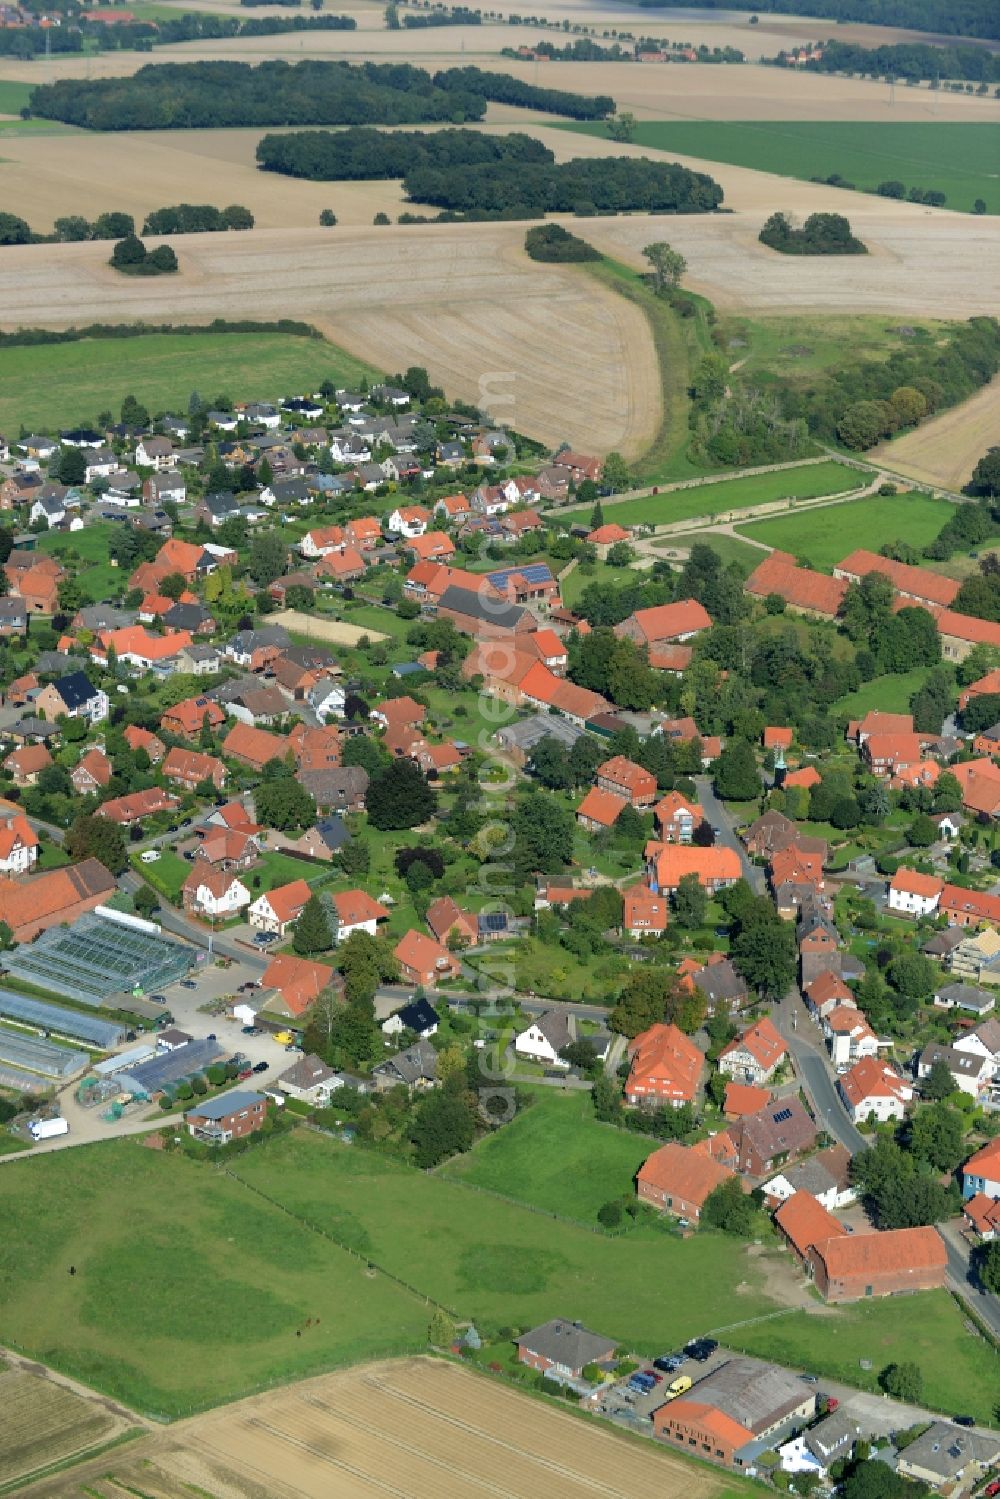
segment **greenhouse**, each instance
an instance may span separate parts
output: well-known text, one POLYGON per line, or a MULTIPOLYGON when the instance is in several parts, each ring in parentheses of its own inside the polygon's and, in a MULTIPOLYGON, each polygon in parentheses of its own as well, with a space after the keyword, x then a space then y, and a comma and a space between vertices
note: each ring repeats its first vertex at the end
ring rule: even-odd
POLYGON ((68 928, 52 927, 33 943, 19 946, 7 957, 6 966, 15 977, 49 991, 89 1005, 114 1004, 114 997, 138 989, 146 992, 163 987, 186 974, 196 960, 193 950, 163 935, 154 924, 112 912, 88 912, 68 928))
POLYGON ((69 1038, 98 1050, 109 1050, 120 1044, 125 1036, 125 1027, 119 1023, 102 1019, 96 1016, 66 1009, 59 1006, 8 991, 0 990, 0 1017, 52 1034, 69 1038))

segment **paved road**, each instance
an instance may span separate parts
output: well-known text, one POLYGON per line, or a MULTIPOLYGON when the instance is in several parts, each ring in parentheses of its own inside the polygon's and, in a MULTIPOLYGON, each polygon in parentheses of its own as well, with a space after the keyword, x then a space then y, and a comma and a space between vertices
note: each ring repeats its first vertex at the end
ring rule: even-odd
POLYGON ((976 1313, 990 1328, 994 1336, 1000 1339, 1000 1300, 981 1286, 971 1267, 970 1247, 963 1238, 956 1222, 938 1225, 945 1242, 948 1259, 948 1277, 954 1289, 960 1293, 976 1313))
MULTIPOLYGON (((200 923, 195 922, 164 900, 159 909, 157 919, 165 931, 182 938, 198 947, 212 951, 213 955, 229 957, 243 964, 258 975, 264 971, 270 959, 265 955, 259 954, 253 949, 226 939, 224 934, 212 933, 200 923)), ((119 885, 133 895, 144 883, 136 872, 128 870, 120 877, 119 885)))
POLYGON ((718 845, 727 847, 736 852, 740 860, 744 877, 756 894, 765 894, 767 889, 764 869, 752 862, 734 829, 734 821, 724 804, 716 797, 710 777, 695 777, 698 799, 709 822, 716 830, 718 845))

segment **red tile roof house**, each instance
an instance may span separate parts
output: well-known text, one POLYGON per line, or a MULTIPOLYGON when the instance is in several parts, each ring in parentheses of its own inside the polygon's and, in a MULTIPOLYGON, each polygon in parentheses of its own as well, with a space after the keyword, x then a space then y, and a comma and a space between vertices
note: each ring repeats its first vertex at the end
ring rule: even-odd
POLYGON ((816 1287, 828 1302, 845 1302, 872 1297, 939 1288, 944 1285, 947 1266, 946 1246, 939 1232, 934 1227, 915 1227, 864 1234, 838 1235, 812 1246, 807 1253, 816 1287))
POLYGON ((158 764, 163 758, 166 752, 166 746, 159 737, 147 730, 135 725, 129 725, 124 730, 123 736, 130 749, 134 752, 142 749, 147 753, 152 764, 158 764))
POLYGON ((236 723, 228 733, 222 745, 223 753, 259 771, 272 759, 284 760, 292 751, 287 739, 242 723, 236 723))
POLYGON ((284 936, 298 919, 311 895, 310 887, 304 879, 298 879, 271 890, 253 900, 247 913, 249 925, 256 930, 284 936))
POLYGON ((757 1178, 773 1175, 776 1169, 795 1156, 812 1148, 817 1138, 815 1123, 795 1096, 775 1099, 756 1114, 745 1116, 729 1128, 737 1153, 738 1168, 741 1172, 757 1178))
POLYGON ((693 598, 669 604, 638 610, 614 627, 614 633, 621 638, 629 638, 638 645, 650 648, 661 644, 688 641, 701 631, 712 628, 712 619, 702 605, 693 598))
POLYGON ((942 890, 938 911, 947 917, 949 924, 975 928, 1000 925, 1000 897, 983 892, 977 892, 946 884, 942 890))
POLYGON ((961 691, 958 698, 958 709, 963 713, 969 702, 978 696, 1000 694, 1000 668, 994 668, 961 691))
POLYGON ((666 793, 654 807, 654 818, 659 827, 661 840, 666 843, 691 844, 694 828, 704 820, 704 813, 699 804, 690 801, 675 790, 666 793))
POLYGON ((75 790, 81 796, 94 794, 108 785, 112 777, 112 765, 101 749, 94 747, 87 752, 70 773, 70 779, 75 790))
POLYGON ((432 903, 427 911, 425 919, 437 941, 446 946, 452 933, 457 933, 457 940, 462 941, 468 946, 476 945, 478 938, 478 924, 475 916, 462 910, 451 896, 442 896, 432 903))
POLYGON ((388 919, 388 913, 384 907, 359 888, 334 894, 332 901, 336 922, 335 938, 338 943, 346 940, 353 932, 363 931, 372 937, 376 935, 378 922, 388 919))
POLYGON ((926 736, 914 733, 878 733, 867 736, 862 747, 862 753, 873 775, 887 775, 896 773, 900 768, 918 763, 923 759, 926 736))
POLYGON ((427 708, 407 695, 395 698, 390 698, 378 704, 371 712, 371 718, 377 723, 387 728, 414 727, 424 724, 427 714, 427 708))
POLYGON ((36 866, 40 844, 38 837, 23 813, 17 812, 12 815, 0 815, 0 873, 10 876, 29 874, 36 866))
POLYGON ((164 778, 189 790, 193 790, 203 781, 208 780, 218 789, 223 789, 227 776, 226 767, 218 758, 204 753, 175 746, 171 748, 163 762, 162 771, 164 778))
POLYGON ((770 726, 765 728, 763 736, 763 749, 778 749, 787 750, 791 748, 793 737, 793 729, 789 727, 770 726))
POLYGON ((599 832, 612 827, 628 803, 626 798, 592 786, 576 810, 576 819, 579 825, 592 832, 599 832))
POLYGON ((657 796, 656 777, 641 766, 625 757, 618 755, 598 766, 596 773, 596 784, 599 789, 625 798, 633 807, 644 808, 652 805, 657 796))
POLYGON ((696 874, 700 883, 711 895, 736 882, 742 874, 739 856, 731 849, 724 847, 705 848, 673 844, 664 845, 651 840, 646 846, 645 853, 648 879, 652 889, 662 891, 675 891, 684 875, 696 874))
POLYGON ((631 887, 623 892, 623 918, 622 931, 633 939, 640 939, 647 936, 661 936, 666 929, 668 922, 668 910, 666 897, 655 894, 642 884, 631 887))
POLYGON ((746 581, 744 588, 747 593, 760 598, 776 595, 784 599, 788 610, 811 618, 832 619, 838 615, 848 588, 848 583, 797 565, 793 556, 776 550, 758 566, 746 581))
POLYGON ((195 861, 205 861, 209 866, 221 868, 225 872, 242 871, 251 867, 259 861, 261 849, 256 837, 249 833, 227 828, 209 827, 202 842, 195 852, 195 861))
POLYGON ((631 1106, 659 1107, 664 1106, 678 1107, 694 1101, 705 1057, 694 1043, 673 1024, 656 1024, 634 1038, 629 1044, 630 1071, 625 1086, 626 1101, 631 1106))
POLYGON ((720 1071, 742 1082, 761 1086, 769 1082, 787 1053, 787 1047, 769 1018, 765 1016, 740 1036, 728 1043, 719 1055, 718 1063, 720 1071))
POLYGON ((945 884, 940 878, 900 866, 893 875, 888 886, 888 908, 892 911, 918 918, 932 914, 937 910, 945 884))
POLYGON ((77 864, 37 874, 24 881, 0 881, 0 920, 9 926, 16 942, 27 942, 52 926, 71 923, 80 916, 108 900, 117 888, 114 878, 97 859, 86 859, 77 864))
POLYGON ((183 907, 186 912, 210 919, 223 919, 237 914, 252 902, 251 894, 238 875, 208 868, 195 863, 182 886, 183 907))
POLYGON ((130 826, 141 822, 146 818, 159 813, 175 811, 181 804, 179 799, 160 787, 154 787, 110 799, 99 806, 94 814, 107 818, 121 826, 130 826))
POLYGON ((992 1199, 1000 1199, 1000 1136, 991 1141, 967 1160, 962 1168, 964 1197, 970 1199, 978 1195, 984 1195, 992 1199))
POLYGON ((918 566, 907 565, 861 548, 851 553, 833 568, 833 577, 858 584, 865 575, 876 573, 888 579, 896 592, 908 603, 948 608, 954 601, 961 585, 958 581, 918 566))
POLYGON ((847 1232, 832 1214, 807 1191, 797 1191, 780 1205, 774 1216, 774 1221, 794 1251, 804 1263, 808 1263, 809 1251, 816 1245, 847 1232))
POLYGON ((412 538, 404 544, 404 552, 416 562, 432 560, 437 561, 445 561, 455 553, 454 544, 449 536, 441 531, 429 531, 422 535, 412 538))
POLYGON ((821 847, 811 848, 803 843, 795 843, 775 853, 770 860, 769 873, 772 888, 775 892, 783 885, 789 883, 812 886, 819 893, 825 888, 823 867, 827 854, 827 844, 822 840, 808 840, 814 844, 818 843, 821 847))
POLYGON ((810 983, 805 991, 807 1006, 814 1017, 822 1021, 839 1009, 856 1007, 855 997, 839 975, 828 969, 819 973, 810 983))
POLYGON ((301 1018, 323 990, 335 982, 333 970, 326 965, 289 954, 278 954, 272 959, 261 979, 262 990, 276 990, 275 995, 265 1004, 265 1009, 285 1014, 294 1019, 301 1018))
POLYGON ((706 1199, 717 1187, 733 1177, 734 1173, 703 1150, 671 1142, 651 1154, 640 1167, 636 1176, 637 1199, 661 1210, 697 1223, 706 1199))
POLYGON ((783 784, 786 788, 793 787, 802 787, 809 790, 814 786, 820 784, 822 777, 816 768, 810 765, 790 772, 786 776, 783 784))
POLYGON ((913 1100, 914 1090, 890 1065, 874 1057, 866 1057, 857 1062, 846 1074, 837 1080, 837 1089, 854 1123, 860 1123, 873 1118, 879 1123, 903 1119, 907 1104, 913 1100))
POLYGON ((1000 1198, 991 1198, 981 1193, 965 1201, 963 1208, 963 1215, 968 1226, 985 1242, 991 1242, 1000 1236, 1000 1198))
POLYGON ((160 720, 160 728, 188 740, 198 737, 206 723, 212 731, 225 722, 226 716, 222 708, 214 701, 204 696, 185 699, 165 711, 160 720))
POLYGON ((726 1086, 723 1112, 726 1119, 733 1123, 744 1117, 758 1113, 770 1103, 770 1090, 752 1085, 731 1081, 726 1086))
POLYGON ((47 747, 43 744, 25 745, 11 752, 3 761, 3 766, 12 773, 14 784, 21 787, 34 785, 41 771, 54 763, 52 757, 47 747))
POLYGON ((411 928, 396 945, 393 952, 400 964, 401 976, 405 982, 412 983, 426 987, 435 987, 441 980, 458 976, 461 970, 460 962, 444 946, 425 935, 411 928))

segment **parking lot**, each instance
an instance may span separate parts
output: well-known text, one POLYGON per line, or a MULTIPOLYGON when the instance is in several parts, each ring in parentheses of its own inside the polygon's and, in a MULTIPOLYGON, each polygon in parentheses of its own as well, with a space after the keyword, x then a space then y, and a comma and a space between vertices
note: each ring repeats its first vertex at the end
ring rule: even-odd
POLYGON ((687 1377, 694 1385, 708 1373, 733 1356, 729 1351, 720 1348, 713 1351, 707 1359, 700 1361, 683 1355, 683 1350, 664 1349, 664 1355, 674 1354, 683 1360, 671 1371, 655 1369, 651 1360, 643 1361, 637 1370, 622 1379, 609 1384, 591 1404, 595 1411, 631 1428, 648 1430, 653 1413, 668 1401, 668 1389, 674 1380, 687 1377), (642 1393, 629 1388, 629 1381, 637 1373, 649 1374, 656 1381, 654 1388, 647 1393, 642 1393))

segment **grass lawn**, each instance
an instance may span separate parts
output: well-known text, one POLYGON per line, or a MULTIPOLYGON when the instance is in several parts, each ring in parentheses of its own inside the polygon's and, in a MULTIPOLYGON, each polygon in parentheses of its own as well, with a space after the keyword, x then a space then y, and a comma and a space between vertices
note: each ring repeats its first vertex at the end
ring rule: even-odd
MULTIPOLYGON (((788 498, 808 499, 844 493, 858 487, 864 475, 834 460, 741 478, 722 479, 694 487, 621 502, 604 502, 605 521, 624 525, 645 524, 653 526, 702 515, 717 515, 752 506, 788 498)), ((590 510, 560 512, 560 518, 573 523, 589 522, 590 510)))
MULTIPOLYGON (((763 1291, 760 1261, 749 1258, 744 1245, 710 1233, 683 1241, 656 1228, 640 1228, 616 1240, 510 1204, 373 1153, 305 1134, 281 1140, 234 1163, 236 1174, 296 1214, 302 1214, 385 1269, 488 1328, 515 1323, 528 1327, 555 1315, 575 1317, 651 1354, 703 1330, 774 1309, 763 1291), (669 1287, 684 1284, 684 1296, 670 1295, 669 1287)), ((534 1171, 538 1162, 526 1162, 526 1171, 534 1171)))
POLYGON ((814 568, 829 571, 852 550, 865 549, 877 552, 884 543, 903 538, 918 550, 935 538, 954 512, 951 503, 920 493, 887 497, 871 496, 853 502, 752 523, 739 527, 740 532, 775 548, 788 552, 814 568))
POLYGON ((901 1358, 917 1363, 923 1373, 925 1402, 931 1407, 949 1414, 969 1412, 982 1422, 990 1422, 996 1392, 1000 1385, 1000 1356, 981 1336, 968 1332, 962 1310, 945 1290, 905 1295, 819 1313, 798 1313, 734 1331, 727 1340, 744 1351, 876 1391, 878 1373, 889 1363, 901 1358), (872 1361, 870 1372, 859 1367, 862 1358, 872 1361))
POLYGON ((31 1353, 143 1411, 175 1416, 249 1391, 258 1384, 297 1379, 343 1362, 423 1346, 429 1317, 427 1305, 384 1277, 368 1275, 363 1264, 224 1174, 178 1156, 153 1153, 134 1140, 119 1140, 8 1164, 4 1180, 5 1231, 0 1242, 0 1306, 6 1337, 31 1353))
POLYGON ((270 890, 298 879, 304 879, 314 887, 331 879, 331 870, 323 865, 313 864, 278 851, 267 851, 261 856, 260 864, 247 872, 246 878, 252 890, 256 891, 255 876, 261 875, 261 890, 270 890))
POLYGON ((48 841, 43 841, 40 848, 36 866, 39 871, 49 870, 64 866, 70 862, 69 857, 61 846, 48 841))
MULTIPOLYGON (((392 608, 378 605, 349 603, 341 606, 340 613, 344 622, 363 629, 368 628, 388 636, 393 641, 404 642, 407 631, 412 628, 415 622, 401 619, 392 608)), ((419 648, 413 647, 414 656, 419 648)))
POLYGON ((775 380, 808 383, 817 376, 863 359, 881 363, 892 353, 928 343, 947 334, 949 324, 931 318, 904 325, 913 332, 901 333, 899 322, 883 316, 806 314, 800 317, 780 314, 772 316, 726 316, 723 325, 732 359, 741 363, 743 377, 765 384, 775 380))
POLYGON ((0 79, 0 114, 7 115, 17 115, 22 108, 26 107, 34 88, 34 84, 0 79))
MULTIPOLYGON (((547 945, 530 936, 519 940, 511 947, 502 949, 503 955, 513 961, 518 991, 535 993, 549 998, 601 1004, 607 1003, 609 993, 616 992, 628 971, 629 961, 616 953, 584 962, 564 948, 547 945)), ((499 944, 491 947, 485 960, 472 959, 473 966, 484 960, 488 969, 500 960, 499 944)))
POLYGON ((737 564, 746 577, 758 566, 764 556, 760 549, 734 536, 712 532, 694 532, 663 542, 664 557, 668 550, 678 547, 689 548, 699 543, 708 546, 719 555, 724 565, 737 564))
POLYGON ((170 899, 177 898, 186 879, 192 868, 192 863, 183 859, 167 847, 161 847, 159 859, 150 863, 142 863, 138 852, 132 855, 131 860, 134 869, 157 891, 170 899))
POLYGON ((204 333, 189 334, 147 334, 121 339, 87 339, 65 344, 5 347, 0 372, 0 430, 16 431, 20 425, 49 430, 91 420, 105 407, 117 413, 124 396, 131 392, 153 412, 171 408, 185 412, 192 389, 199 389, 209 398, 216 392, 253 392, 263 401, 314 389, 325 378, 351 385, 376 372, 326 340, 283 334, 204 333))
POLYGON ((619 587, 636 580, 628 568, 611 567, 605 562, 596 561, 585 565, 578 565, 560 582, 560 593, 565 605, 572 609, 580 600, 587 587, 594 583, 619 587))
POLYGON ((507 1127, 479 1142, 472 1152, 456 1161, 441 1174, 470 1183, 592 1225, 602 1204, 631 1192, 634 1173, 656 1146, 656 1142, 595 1120, 589 1093, 536 1089, 534 1102, 507 1127))
POLYGON ((909 713, 911 696, 922 687, 931 668, 923 667, 906 673, 876 677, 855 691, 837 700, 833 706, 838 714, 845 714, 851 718, 860 718, 873 709, 895 713, 909 713))
POLYGON ((99 563, 107 560, 108 544, 113 528, 110 524, 100 522, 76 532, 65 532, 51 531, 40 534, 37 540, 37 551, 57 555, 64 563, 76 560, 92 563, 99 563))
MULTIPOLYGON (((634 136, 634 144, 805 180, 838 174, 862 191, 874 191, 882 181, 896 179, 911 187, 944 191, 948 207, 971 212, 976 197, 985 199, 988 213, 1000 213, 996 173, 1000 134, 994 123, 939 122, 897 123, 806 121, 709 121, 671 122, 642 121, 634 136)), ((605 138, 606 125, 562 125, 564 128, 605 138)), ((846 192, 844 213, 850 214, 850 199, 846 192)))

